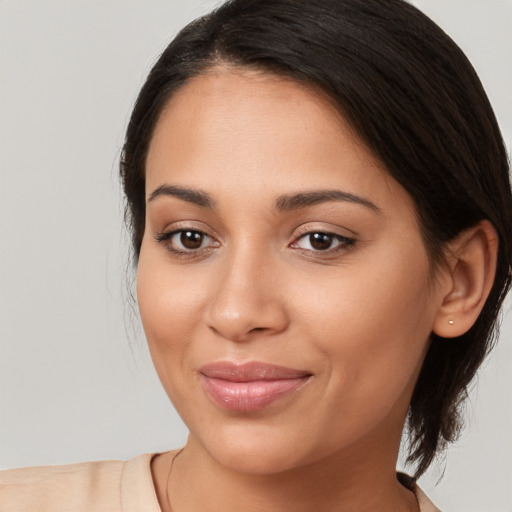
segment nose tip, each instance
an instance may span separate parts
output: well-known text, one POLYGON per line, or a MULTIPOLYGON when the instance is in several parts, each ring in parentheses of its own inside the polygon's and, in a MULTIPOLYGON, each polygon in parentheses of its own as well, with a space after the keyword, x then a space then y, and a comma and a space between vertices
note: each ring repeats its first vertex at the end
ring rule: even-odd
POLYGON ((249 307, 245 307, 243 311, 239 304, 236 312, 231 309, 224 309, 217 303, 214 309, 209 316, 209 325, 210 329, 219 335, 227 339, 238 342, 244 342, 258 335, 269 335, 279 333, 285 329, 287 322, 286 318, 282 311, 277 307, 270 308, 266 311, 262 308, 258 308, 253 304, 249 307))
POLYGON ((257 336, 276 334, 284 330, 288 324, 288 319, 284 297, 280 294, 275 282, 268 270, 264 273, 247 268, 243 269, 232 267, 223 275, 219 275, 216 282, 216 292, 207 309, 206 321, 210 329, 222 337, 239 342, 246 341, 257 336))

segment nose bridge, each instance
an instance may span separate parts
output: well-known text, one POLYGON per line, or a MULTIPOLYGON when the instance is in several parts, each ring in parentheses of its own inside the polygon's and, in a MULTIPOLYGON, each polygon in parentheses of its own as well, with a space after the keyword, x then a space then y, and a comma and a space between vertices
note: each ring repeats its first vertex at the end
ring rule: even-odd
POLYGON ((287 319, 284 301, 276 286, 278 271, 278 265, 276 259, 267 251, 254 247, 254 242, 246 241, 235 246, 228 250, 215 281, 216 285, 215 292, 209 305, 207 319, 209 326, 223 336, 230 339, 239 341, 244 340, 253 333, 264 331, 268 334, 281 331, 286 327, 287 319))

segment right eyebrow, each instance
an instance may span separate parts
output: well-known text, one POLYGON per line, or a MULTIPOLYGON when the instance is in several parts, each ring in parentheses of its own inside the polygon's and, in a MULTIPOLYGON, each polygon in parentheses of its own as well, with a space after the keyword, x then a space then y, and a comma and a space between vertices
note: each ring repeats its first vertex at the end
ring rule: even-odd
POLYGON ((358 204, 368 208, 379 214, 381 211, 374 203, 364 197, 340 190, 334 189, 330 190, 316 190, 300 192, 295 194, 286 194, 278 197, 276 201, 276 209, 279 211, 287 211, 300 209, 326 202, 335 201, 343 201, 358 204))
POLYGON ((181 187, 164 184, 156 188, 149 196, 147 200, 148 203, 160 196, 170 196, 204 207, 211 209, 215 208, 215 202, 211 196, 205 192, 200 190, 185 187, 181 187))

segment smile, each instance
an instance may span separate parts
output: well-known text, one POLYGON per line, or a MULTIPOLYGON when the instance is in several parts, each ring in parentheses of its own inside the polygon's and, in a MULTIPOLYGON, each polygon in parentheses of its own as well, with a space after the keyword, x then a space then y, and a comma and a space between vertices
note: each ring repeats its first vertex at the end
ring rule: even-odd
POLYGON ((222 408, 242 412, 249 412, 261 409, 276 401, 300 389, 310 378, 311 374, 306 372, 289 368, 257 362, 241 364, 224 361, 206 365, 199 370, 201 381, 207 394, 214 404, 222 408))

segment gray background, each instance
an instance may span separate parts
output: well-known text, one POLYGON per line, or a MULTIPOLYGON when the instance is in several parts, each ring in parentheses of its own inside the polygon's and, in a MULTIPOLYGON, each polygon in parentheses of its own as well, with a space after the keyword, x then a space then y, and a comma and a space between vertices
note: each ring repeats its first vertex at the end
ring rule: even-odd
MULTIPOLYGON (((117 176, 118 156, 131 106, 152 62, 180 27, 218 3, 210 0, 165 1, 77 0, 4 1, 0 3, 0 409, 0 468, 102 459, 126 459, 140 453, 171 449, 185 443, 186 431, 168 401, 155 376, 137 320, 127 303, 127 236, 122 227, 122 203, 117 176)), ((460 441, 448 453, 446 464, 437 464, 422 481, 422 486, 444 512, 512 512, 512 313, 505 320, 500 343, 478 378, 467 413, 469 425, 460 441), (444 479, 435 486, 444 469, 444 479)), ((449 33, 467 53, 479 73, 496 110, 509 147, 512 140, 512 104, 509 93, 512 82, 512 2, 508 0, 416 0, 417 4, 449 33)))

